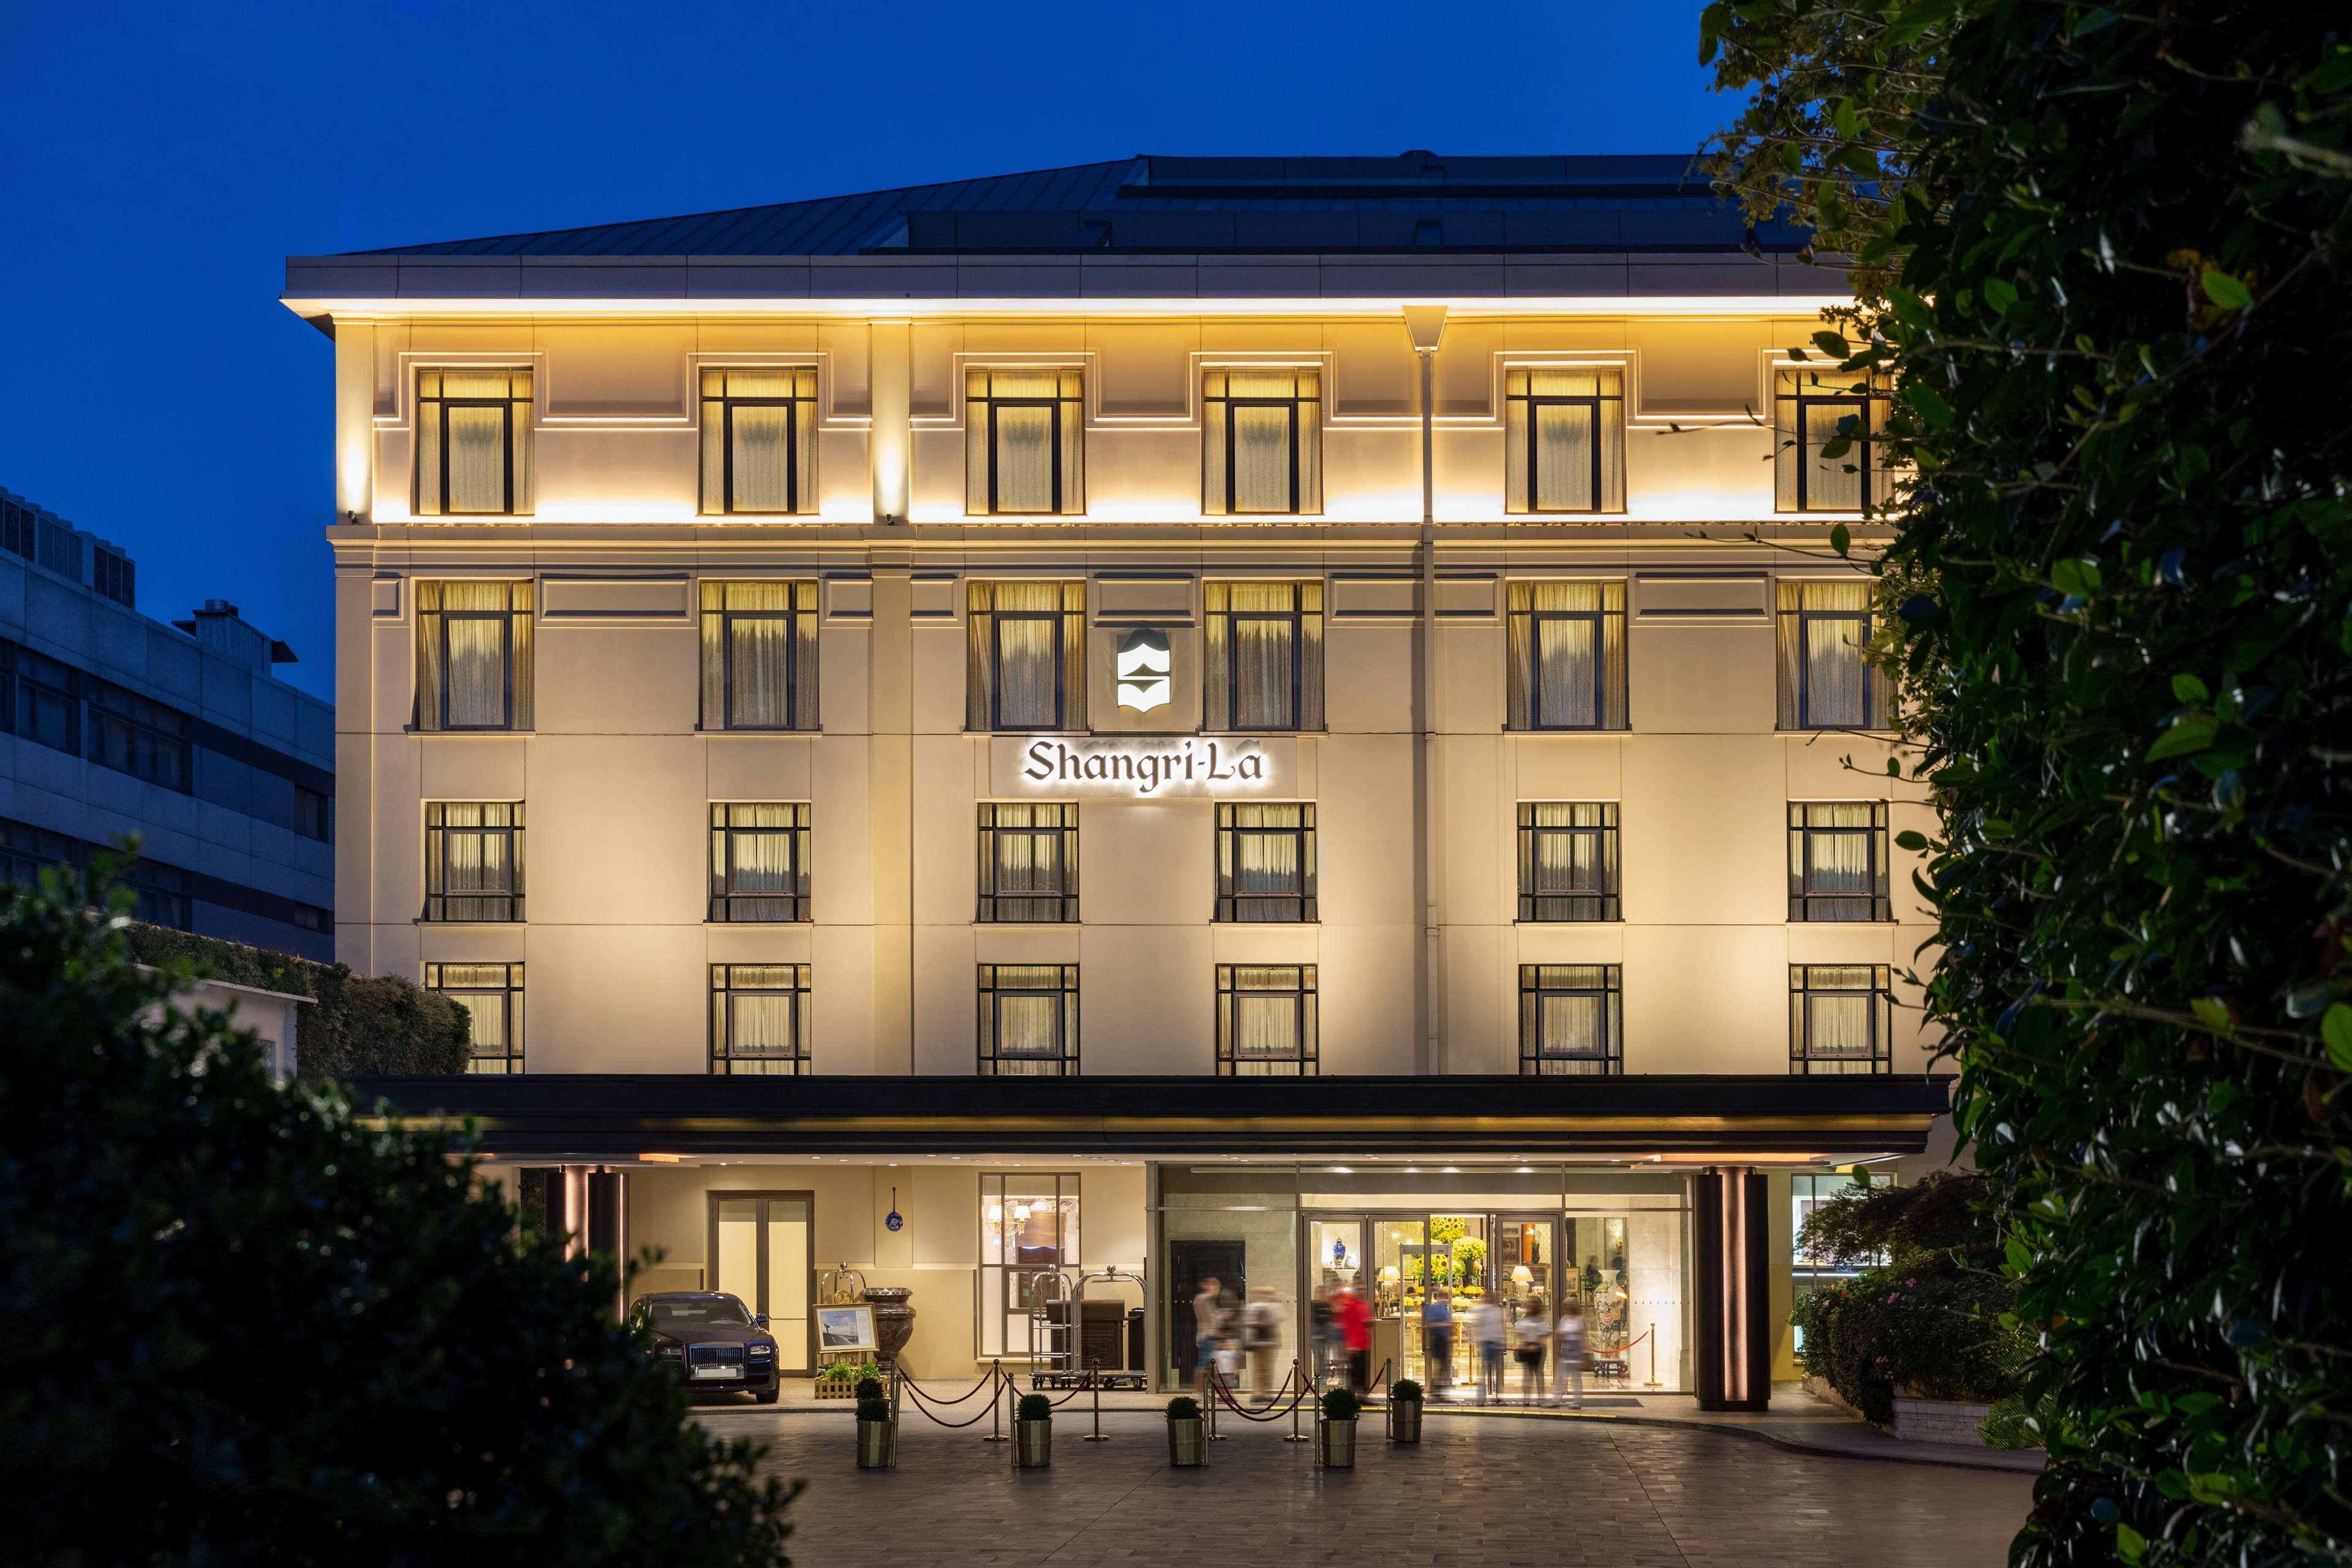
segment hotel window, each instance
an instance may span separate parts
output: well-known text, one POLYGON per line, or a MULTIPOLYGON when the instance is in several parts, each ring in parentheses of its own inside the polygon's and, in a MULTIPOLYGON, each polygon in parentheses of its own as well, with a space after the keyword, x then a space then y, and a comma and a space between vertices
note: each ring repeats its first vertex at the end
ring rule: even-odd
POLYGON ((180 793, 192 793, 190 721, 186 715, 102 679, 89 679, 89 760, 180 793))
POLYGON ((524 920, 523 879, 524 814, 522 803, 433 803, 426 804, 425 921, 510 922, 524 920))
POLYGON ((470 1073, 509 1075, 524 1071, 523 1026, 523 963, 428 963, 425 965, 425 989, 444 994, 460 1005, 468 1015, 471 1047, 467 1070, 470 1073))
POLYGON ((333 835, 333 795, 304 786, 295 785, 294 790, 294 830, 305 837, 322 842, 331 843, 333 835))
POLYGON ((1216 921, 1238 922, 1312 922, 1318 920, 1314 805, 1299 803, 1274 804, 1219 803, 1216 808, 1216 921))
POLYGON ((21 646, 0 640, 0 720, 14 735, 57 750, 79 753, 81 675, 68 666, 21 646))
POLYGON ((1885 426, 1890 404, 1883 389, 1865 393, 1865 383, 1842 373, 1784 367, 1775 372, 1777 511, 1857 511, 1886 502, 1887 482, 1875 441, 1885 426))
POLYGON ((533 374, 530 369, 491 367, 474 369, 448 368, 419 372, 415 438, 415 511, 418 516, 527 515, 531 510, 531 438, 533 408, 533 374))
POLYGON ((763 582, 705 581, 699 586, 701 641, 701 727, 705 730, 814 731, 819 728, 817 689, 817 583, 812 580, 763 582))
POLYGON ((1883 921, 1891 920, 1888 858, 1888 806, 1883 802, 1791 803, 1789 807, 1789 920, 1811 922, 1883 921))
POLYGON ((811 513, 816 510, 814 480, 816 374, 813 367, 709 368, 700 373, 701 512, 708 515, 811 513))
POLYGON ((711 846, 709 921, 716 922, 786 922, 810 920, 809 805, 804 803, 785 804, 713 804, 710 809, 711 846))
POLYGON ((79 840, 14 820, 0 817, 0 884, 16 883, 29 888, 37 885, 41 870, 48 868, 77 869, 84 863, 86 850, 79 840))
POLYGON ((1204 729, 1210 731, 1321 730, 1324 724, 1323 584, 1308 583, 1212 582, 1205 584, 1204 729))
POLYGON ((1870 729, 1885 724, 1884 679, 1865 654, 1874 630, 1871 582, 1855 580, 1778 583, 1778 728, 1784 730, 1870 729))
POLYGON ((148 923, 183 930, 190 929, 192 879, 188 871, 140 858, 127 861, 121 866, 117 881, 133 895, 132 917, 148 923))
POLYGON ((1892 1000, 1888 965, 1790 965, 1790 1071, 1801 1075, 1882 1073, 1891 1071, 1892 1000))
POLYGON ((1083 454, 1084 411, 1082 374, 1071 369, 968 371, 966 401, 968 511, 976 515, 1079 514, 1085 510, 1083 454))
POLYGON ((1519 967, 1520 1015, 1520 1066, 1523 1076, 1610 1076, 1622 1073, 1622 968, 1615 964, 1524 964, 1519 967))
POLYGON ((1509 651, 1509 728, 1516 731, 1622 730, 1627 727, 1626 585, 1621 581, 1514 581, 1507 586, 1509 651))
POLYGON ((980 1355, 1018 1357, 1055 1348, 1076 1348, 1074 1336, 1057 1340, 1049 1332, 1032 1342, 1034 1310, 1045 1300, 1038 1280, 1044 1273, 1074 1270, 1081 1266, 1080 1177, 1075 1173, 1023 1173, 1010 1175, 985 1173, 980 1176, 980 1355))
POLYGON ((973 731, 1075 731, 1086 729, 1085 584, 1078 582, 975 582, 968 584, 968 728, 973 731))
POLYGON ((711 1072, 716 1075, 793 1076, 809 1072, 810 965, 788 964, 714 964, 710 966, 711 1001, 710 1026, 711 1072))
POLYGON ((1622 455, 1624 426, 1622 374, 1620 370, 1514 368, 1506 371, 1507 511, 1513 513, 1613 512, 1624 510, 1622 455))
POLYGON ((1620 844, 1617 803, 1522 803, 1517 807, 1518 855, 1518 921, 1615 921, 1620 920, 1620 844))
POLYGON ((1078 921, 1078 808, 1074 803, 982 803, 979 806, 978 921, 982 922, 1073 922, 1078 921))
POLYGON ((1075 964, 982 964, 978 966, 978 1072, 982 1076, 1075 1076, 1078 1066, 1078 966, 1075 964))
POLYGON ((1216 1070, 1220 1076, 1310 1076, 1318 1073, 1317 965, 1218 965, 1216 970, 1216 1070))
POLYGON ((417 623, 417 668, 415 726, 421 731, 523 731, 531 728, 533 676, 532 585, 530 582, 426 581, 415 584, 417 623))
POLYGON ((1322 510, 1319 372, 1312 370, 1213 369, 1205 373, 1203 386, 1203 510, 1210 515, 1273 514, 1313 515, 1322 510))

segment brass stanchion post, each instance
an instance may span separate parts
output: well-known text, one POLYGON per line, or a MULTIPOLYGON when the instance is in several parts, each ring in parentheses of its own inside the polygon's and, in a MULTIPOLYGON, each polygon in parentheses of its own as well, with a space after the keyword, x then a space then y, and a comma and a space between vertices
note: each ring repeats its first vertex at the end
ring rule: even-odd
POLYGON ((1648 1336, 1651 1345, 1650 1366, 1650 1380, 1643 1385, 1647 1388, 1655 1389, 1661 1386, 1656 1376, 1656 1358, 1657 1343, 1654 1333, 1655 1324, 1653 1321, 1648 1326, 1648 1336))
POLYGON ((1083 1440, 1093 1442, 1108 1440, 1099 1425, 1101 1384, 1099 1362, 1089 1362, 1089 1382, 1092 1387, 1092 1413, 1093 1429, 1083 1440))
POLYGON ((1002 1415, 1001 1401, 1004 1380, 1000 1361, 992 1361, 991 1377, 999 1385, 991 1393, 991 1407, 992 1432, 983 1441, 992 1443, 1006 1442, 1009 1438, 1000 1430, 1002 1415))
POLYGON ((1301 1373, 1297 1359, 1294 1358, 1291 1382, 1299 1385, 1293 1394, 1291 1414, 1292 1430, 1283 1440, 1291 1443, 1311 1441, 1309 1437, 1300 1433, 1298 1429, 1298 1406, 1305 1394, 1307 1385, 1301 1373))
POLYGON ((1218 1430, 1220 1397, 1223 1383, 1221 1374, 1213 1367, 1209 1373, 1207 1384, 1209 1395, 1209 1415, 1207 1427, 1207 1439, 1211 1441, 1224 1440, 1224 1436, 1218 1430))

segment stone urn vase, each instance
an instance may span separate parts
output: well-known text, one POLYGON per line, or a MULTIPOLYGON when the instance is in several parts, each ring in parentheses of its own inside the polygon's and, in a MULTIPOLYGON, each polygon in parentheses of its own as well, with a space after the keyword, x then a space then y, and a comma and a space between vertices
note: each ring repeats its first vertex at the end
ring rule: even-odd
POLYGON ((912 1289, 904 1287, 872 1287, 863 1290, 863 1300, 872 1305, 877 1342, 877 1362, 885 1368, 894 1366, 898 1356, 910 1338, 917 1313, 908 1302, 912 1289))

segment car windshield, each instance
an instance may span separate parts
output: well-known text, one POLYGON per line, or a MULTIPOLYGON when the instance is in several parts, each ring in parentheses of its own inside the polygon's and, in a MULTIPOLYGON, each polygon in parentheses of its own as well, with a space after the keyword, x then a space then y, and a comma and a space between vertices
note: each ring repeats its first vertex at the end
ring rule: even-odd
POLYGON ((741 1303, 735 1297, 719 1297, 653 1300, 647 1304, 651 1326, 659 1331, 717 1326, 751 1327, 751 1319, 741 1303))

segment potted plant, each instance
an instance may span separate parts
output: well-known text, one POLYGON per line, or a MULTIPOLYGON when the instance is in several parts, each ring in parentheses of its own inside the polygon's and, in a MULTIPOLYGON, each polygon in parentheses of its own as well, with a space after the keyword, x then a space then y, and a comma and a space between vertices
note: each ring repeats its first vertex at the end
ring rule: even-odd
POLYGON ((1052 1401, 1045 1394, 1033 1393, 1020 1397, 1016 1409, 1015 1432, 1015 1456, 1018 1466, 1024 1468, 1048 1467, 1051 1461, 1052 1401))
POLYGON ((1400 1379, 1393 1385, 1388 1404, 1388 1435, 1391 1441, 1400 1443, 1418 1443, 1421 1437, 1423 1405, 1423 1389, 1422 1384, 1412 1379, 1400 1379))
POLYGON ((1170 1401, 1166 1411, 1171 1463, 1173 1468, 1202 1468, 1208 1462, 1202 1410, 1198 1402, 1190 1395, 1179 1395, 1170 1401))
POLYGON ((1335 1388, 1326 1392, 1321 1398, 1316 1439, 1318 1462, 1325 1468, 1354 1468, 1357 1421, 1360 1412, 1360 1400, 1351 1389, 1335 1388))
POLYGON ((894 1468, 896 1460, 896 1426, 888 1401, 878 1395, 872 1397, 859 1397, 856 1406, 856 1467, 861 1469, 876 1469, 894 1468))

